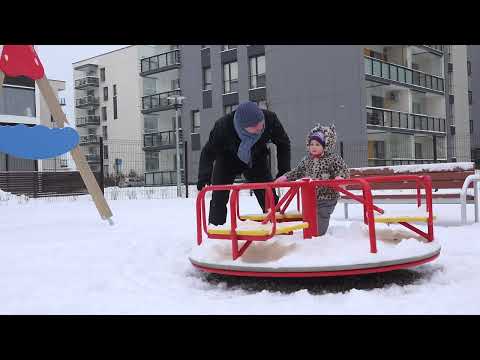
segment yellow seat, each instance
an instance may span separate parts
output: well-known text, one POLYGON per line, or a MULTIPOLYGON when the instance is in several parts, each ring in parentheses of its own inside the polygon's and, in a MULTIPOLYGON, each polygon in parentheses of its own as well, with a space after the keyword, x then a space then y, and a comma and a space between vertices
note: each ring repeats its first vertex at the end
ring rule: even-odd
MULTIPOLYGON (((276 213, 276 219, 279 220, 283 220, 287 219, 290 220, 297 219, 302 220, 303 218, 302 214, 298 212, 287 212, 289 213, 279 214, 281 213, 276 213)), ((246 215, 241 215, 240 218, 242 220, 263 221, 266 218, 267 214, 248 214, 246 215)))
MULTIPOLYGON (((304 222, 302 223, 293 225, 277 227, 274 235, 279 235, 286 234, 293 231, 308 228, 308 223, 304 222)), ((266 236, 270 234, 272 230, 266 229, 237 229, 236 232, 237 235, 266 236)), ((225 228, 221 229, 208 229, 208 234, 223 235, 230 235, 230 228, 225 228)))
MULTIPOLYGON (((401 216, 395 217, 383 216, 377 217, 379 216, 375 217, 375 222, 380 223, 393 223, 408 222, 428 222, 428 216, 401 216)), ((437 217, 433 216, 433 220, 437 219, 435 218, 437 217)))

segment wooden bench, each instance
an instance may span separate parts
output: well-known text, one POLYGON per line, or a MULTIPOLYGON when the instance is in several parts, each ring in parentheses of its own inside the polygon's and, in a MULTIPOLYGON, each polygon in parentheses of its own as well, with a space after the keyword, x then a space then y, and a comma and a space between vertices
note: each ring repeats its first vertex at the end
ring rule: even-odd
MULTIPOLYGON (((474 162, 466 162, 464 163, 447 163, 412 165, 404 165, 380 167, 351 168, 351 177, 354 178, 362 177, 366 178, 374 176, 389 176, 410 174, 413 175, 427 175, 431 177, 433 190, 432 201, 435 204, 461 204, 461 216, 462 224, 466 224, 466 204, 475 204, 475 221, 479 222, 478 205, 478 188, 477 184, 480 180, 480 173, 475 174, 474 162), (474 188, 474 195, 466 193, 468 188, 474 188)), ((398 183, 371 183, 372 188, 373 200, 375 204, 384 203, 390 203, 397 204, 404 203, 408 204, 412 203, 416 203, 416 185, 412 182, 407 183, 398 181, 398 183), (406 189, 413 189, 410 192, 406 189)), ((348 204, 357 203, 353 200, 342 196, 339 202, 344 204, 345 219, 348 219, 348 204)), ((357 190, 356 188, 349 186, 347 190, 357 190)), ((422 197, 424 200, 424 193, 422 197)))

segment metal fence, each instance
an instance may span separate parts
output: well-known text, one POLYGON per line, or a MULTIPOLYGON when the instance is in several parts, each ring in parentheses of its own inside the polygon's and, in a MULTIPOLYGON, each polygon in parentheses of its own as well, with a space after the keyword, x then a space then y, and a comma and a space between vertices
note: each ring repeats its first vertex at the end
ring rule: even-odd
MULTIPOLYGON (((104 139, 98 136, 98 142, 81 145, 82 150, 104 193, 107 200, 134 199, 160 199, 176 197, 176 151, 174 141, 157 149, 144 139, 134 140, 104 139)), ((342 156, 349 167, 385 166, 415 164, 423 164, 455 161, 462 162, 474 161, 480 169, 480 146, 472 149, 472 138, 456 135, 447 141, 445 134, 431 133, 392 133, 379 131, 368 135, 368 140, 361 142, 339 138, 336 145, 336 152, 342 156)), ((0 154, 0 190, 16 194, 22 194, 32 197, 79 196, 88 192, 69 154, 35 163, 0 154), (23 171, 15 170, 19 165, 23 171)), ((292 156, 291 163, 292 169, 306 153, 305 142, 292 141, 292 156)), ((181 142, 181 172, 182 192, 186 197, 187 191, 185 184, 185 155, 189 155, 181 142)), ((195 196, 197 192, 195 185, 190 184, 188 191, 190 197, 195 196)), ((272 154, 272 175, 276 174, 275 154, 272 154)), ((190 178, 195 182, 197 169, 190 169, 190 178)))

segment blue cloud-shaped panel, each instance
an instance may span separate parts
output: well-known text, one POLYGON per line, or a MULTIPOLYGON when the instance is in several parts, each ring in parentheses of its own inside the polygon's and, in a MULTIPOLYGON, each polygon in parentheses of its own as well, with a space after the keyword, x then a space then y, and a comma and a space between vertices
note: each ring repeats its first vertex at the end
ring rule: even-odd
POLYGON ((7 153, 16 157, 35 160, 52 158, 63 154, 74 148, 79 142, 79 134, 72 128, 68 127, 52 129, 42 125, 38 125, 31 127, 21 124, 13 126, 0 126, 0 152, 7 153))

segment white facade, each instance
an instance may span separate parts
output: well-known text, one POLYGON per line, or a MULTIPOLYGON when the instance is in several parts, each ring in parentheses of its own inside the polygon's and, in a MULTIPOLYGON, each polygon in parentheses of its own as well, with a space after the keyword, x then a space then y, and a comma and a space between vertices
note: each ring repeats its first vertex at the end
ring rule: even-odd
POLYGON ((128 175, 132 169, 139 175, 143 175, 144 170, 143 141, 143 117, 141 113, 141 97, 143 93, 143 83, 139 75, 140 69, 140 60, 144 46, 129 46, 124 48, 81 61, 73 64, 74 81, 85 79, 89 76, 96 81, 98 85, 80 89, 75 85, 75 117, 77 129, 81 137, 81 144, 87 142, 82 148, 93 170, 98 170, 100 151, 97 137, 102 136, 104 141, 104 156, 105 174, 119 174, 128 175), (94 106, 82 108, 77 107, 80 98, 84 98, 91 94, 98 103, 94 106), (81 119, 89 119, 87 125, 81 125, 81 119), (114 103, 116 99, 116 119, 114 112, 114 103), (92 65, 89 67, 80 68, 84 65, 92 65), (101 76, 104 70, 105 78, 101 76))

